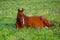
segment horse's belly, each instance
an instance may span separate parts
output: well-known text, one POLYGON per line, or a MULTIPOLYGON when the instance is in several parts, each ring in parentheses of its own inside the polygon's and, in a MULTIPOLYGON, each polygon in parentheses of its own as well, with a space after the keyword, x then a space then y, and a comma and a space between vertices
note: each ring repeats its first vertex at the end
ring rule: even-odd
POLYGON ((44 25, 42 21, 40 19, 36 18, 31 18, 30 20, 29 18, 29 23, 27 23, 31 26, 39 27, 43 27, 44 25))

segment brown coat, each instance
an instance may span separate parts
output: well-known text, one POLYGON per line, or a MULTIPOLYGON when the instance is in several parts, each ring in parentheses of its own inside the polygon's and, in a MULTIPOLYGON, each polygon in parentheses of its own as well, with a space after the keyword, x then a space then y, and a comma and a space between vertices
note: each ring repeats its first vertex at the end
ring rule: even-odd
POLYGON ((16 23, 16 27, 19 28, 26 26, 27 27, 40 27, 41 28, 45 26, 50 27, 52 26, 52 23, 44 17, 42 16, 30 16, 24 15, 23 11, 23 7, 22 10, 19 10, 18 8, 18 13, 16 23))

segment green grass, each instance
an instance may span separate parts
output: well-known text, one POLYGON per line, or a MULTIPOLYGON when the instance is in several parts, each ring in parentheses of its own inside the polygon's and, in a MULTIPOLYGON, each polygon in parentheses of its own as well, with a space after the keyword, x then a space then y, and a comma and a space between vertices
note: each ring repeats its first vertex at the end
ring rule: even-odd
POLYGON ((0 3, 0 40, 60 40, 60 23, 57 22, 60 22, 60 1, 58 0, 47 0, 49 1, 45 0, 33 0, 35 1, 31 0, 17 0, 19 1, 15 0, 1 0, 0 3), (33 15, 40 15, 41 17, 41 15, 45 16, 45 17, 53 22, 55 26, 54 26, 50 28, 44 28, 46 27, 42 28, 29 28, 23 27, 25 28, 16 29, 15 25, 14 25, 16 21, 16 19, 18 8, 21 9, 19 8, 24 8, 24 14, 33 15))

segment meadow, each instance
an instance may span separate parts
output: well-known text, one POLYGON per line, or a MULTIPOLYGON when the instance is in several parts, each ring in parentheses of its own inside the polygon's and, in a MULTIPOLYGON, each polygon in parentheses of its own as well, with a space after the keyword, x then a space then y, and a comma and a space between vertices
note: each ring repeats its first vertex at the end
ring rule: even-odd
POLYGON ((0 40, 60 40, 60 0, 0 0, 0 40), (20 8, 24 8, 24 14, 27 15, 31 15, 35 16, 33 15, 41 16, 41 15, 46 17, 46 18, 54 23, 54 24, 55 25, 50 28, 45 28, 47 27, 41 28, 37 28, 31 27, 33 28, 29 28, 23 27, 25 28, 16 29, 16 28, 15 24, 17 15, 18 9, 22 9, 20 8))

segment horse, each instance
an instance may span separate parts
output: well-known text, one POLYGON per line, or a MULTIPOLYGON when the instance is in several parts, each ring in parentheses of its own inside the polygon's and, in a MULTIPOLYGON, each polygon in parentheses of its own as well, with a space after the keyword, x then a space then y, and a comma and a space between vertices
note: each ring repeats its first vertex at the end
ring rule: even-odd
POLYGON ((44 26, 51 27, 53 25, 52 22, 51 22, 46 18, 43 16, 30 16, 26 15, 23 13, 24 9, 22 7, 22 10, 18 9, 18 12, 16 21, 15 25, 16 23, 16 28, 29 27, 37 27, 41 28, 46 27, 44 26))

